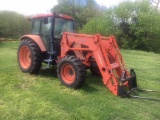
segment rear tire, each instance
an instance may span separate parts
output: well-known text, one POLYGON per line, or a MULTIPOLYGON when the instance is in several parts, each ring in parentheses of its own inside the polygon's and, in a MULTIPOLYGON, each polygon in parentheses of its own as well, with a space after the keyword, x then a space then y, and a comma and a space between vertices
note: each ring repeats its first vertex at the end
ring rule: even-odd
POLYGON ((59 62, 57 70, 58 76, 62 83, 63 84, 69 87, 74 88, 75 88, 75 89, 80 87, 84 84, 86 76, 86 72, 85 67, 81 61, 81 60, 74 56, 67 56, 65 57, 59 62))
POLYGON ((29 39, 26 39, 22 40, 19 46, 18 51, 18 61, 21 71, 27 73, 34 74, 38 73, 42 65, 42 54, 40 49, 36 43, 29 39))

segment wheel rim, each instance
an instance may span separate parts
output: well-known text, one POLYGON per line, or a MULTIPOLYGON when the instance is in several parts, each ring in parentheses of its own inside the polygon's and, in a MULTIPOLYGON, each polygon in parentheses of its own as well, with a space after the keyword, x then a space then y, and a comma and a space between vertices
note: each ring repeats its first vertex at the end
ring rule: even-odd
POLYGON ((29 67, 31 63, 31 52, 28 46, 22 46, 20 49, 19 55, 19 59, 21 67, 23 67, 25 69, 29 68, 29 67))
POLYGON ((66 84, 72 84, 70 83, 74 82, 75 78, 76 74, 75 76, 75 71, 72 65, 71 65, 67 63, 68 64, 64 64, 61 68, 61 76, 64 82, 68 83, 66 84))

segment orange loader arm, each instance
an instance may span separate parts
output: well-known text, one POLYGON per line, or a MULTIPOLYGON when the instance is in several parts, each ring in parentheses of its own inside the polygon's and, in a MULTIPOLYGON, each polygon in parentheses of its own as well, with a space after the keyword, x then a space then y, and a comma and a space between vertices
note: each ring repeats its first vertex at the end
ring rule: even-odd
POLYGON ((76 56, 82 60, 83 64, 84 64, 88 67, 92 64, 90 64, 93 59, 96 63, 102 76, 104 85, 115 95, 121 96, 124 97, 135 89, 137 88, 136 75, 133 69, 132 68, 129 72, 128 70, 125 66, 123 59, 118 46, 116 40, 114 36, 106 37, 99 35, 100 34, 92 35, 78 34, 65 32, 62 37, 61 44, 61 53, 59 57, 59 59, 61 59, 67 55, 70 51, 74 52, 76 56))

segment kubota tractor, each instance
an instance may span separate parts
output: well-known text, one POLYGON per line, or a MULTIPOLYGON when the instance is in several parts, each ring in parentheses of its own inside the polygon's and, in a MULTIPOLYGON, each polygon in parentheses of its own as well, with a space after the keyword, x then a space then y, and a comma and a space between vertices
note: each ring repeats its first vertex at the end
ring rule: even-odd
POLYGON ((38 72, 41 67, 43 62, 48 64, 48 66, 53 65, 57 65, 57 73, 59 78, 64 85, 74 88, 79 88, 84 84, 86 76, 86 69, 90 69, 92 74, 101 76, 103 80, 104 85, 115 95, 122 96, 122 97, 127 95, 135 89, 137 88, 136 75, 133 69, 129 71, 126 67, 123 60, 119 49, 114 36, 106 37, 99 35, 101 34, 92 35, 80 34, 74 33, 74 21, 72 17, 66 15, 58 14, 45 14, 43 15, 39 15, 32 17, 32 33, 21 37, 20 40, 21 41, 18 50, 18 60, 20 68, 23 72, 34 74, 38 72))

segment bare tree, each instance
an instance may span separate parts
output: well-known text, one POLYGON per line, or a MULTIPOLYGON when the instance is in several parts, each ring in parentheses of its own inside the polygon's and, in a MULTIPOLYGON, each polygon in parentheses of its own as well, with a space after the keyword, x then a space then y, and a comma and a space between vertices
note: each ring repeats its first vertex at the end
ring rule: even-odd
POLYGON ((152 0, 152 3, 155 4, 155 8, 157 11, 160 4, 160 0, 152 0))

